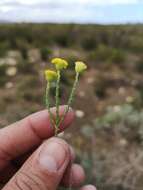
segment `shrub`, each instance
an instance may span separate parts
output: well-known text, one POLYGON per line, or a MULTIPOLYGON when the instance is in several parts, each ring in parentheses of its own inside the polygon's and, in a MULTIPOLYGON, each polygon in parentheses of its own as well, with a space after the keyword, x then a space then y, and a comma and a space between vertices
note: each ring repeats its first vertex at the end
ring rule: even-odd
POLYGON ((116 49, 112 49, 111 52, 111 58, 110 56, 109 61, 113 63, 118 63, 116 64, 120 63, 123 63, 124 62, 126 57, 124 52, 122 50, 116 49))
POLYGON ((142 73, 143 73, 143 57, 141 55, 141 57, 138 61, 137 60, 136 67, 137 72, 142 73))
POLYGON ((91 53, 90 58, 91 56, 91 59, 98 61, 107 61, 109 58, 110 53, 110 49, 106 46, 102 44, 100 45, 99 45, 97 49, 91 53))
POLYGON ((142 53, 143 51, 143 41, 142 37, 138 36, 137 37, 133 37, 131 38, 130 47, 129 47, 132 52, 137 53, 142 53))
POLYGON ((43 61, 47 61, 48 58, 49 60, 50 55, 51 57, 52 51, 50 48, 46 47, 42 47, 40 50, 41 58, 43 61))
POLYGON ((7 81, 8 79, 6 75, 7 64, 6 66, 6 64, 4 65, 0 65, 0 86, 3 87, 7 81))
POLYGON ((94 87, 95 85, 94 91, 97 97, 102 99, 103 98, 107 97, 106 96, 107 83, 106 83, 105 79, 101 78, 95 83, 94 87))
POLYGON ((25 47, 21 47, 20 51, 21 51, 22 58, 25 60, 29 59, 28 58, 28 49, 25 47))
POLYGON ((96 40, 94 38, 90 37, 86 38, 82 41, 82 47, 86 50, 92 50, 96 48, 97 46, 96 40))
POLYGON ((7 41, 6 42, 0 43, 0 57, 4 57, 6 54, 9 48, 9 45, 7 41))
POLYGON ((109 47, 102 44, 103 45, 99 45, 99 46, 96 50, 91 53, 89 58, 93 60, 106 62, 113 63, 118 63, 116 64, 124 62, 126 57, 125 53, 119 49, 109 47))
POLYGON ((62 47, 68 47, 70 44, 70 39, 68 35, 66 34, 59 34, 61 35, 56 35, 54 40, 55 40, 56 43, 62 47))
POLYGON ((106 114, 100 117, 99 117, 94 121, 95 129, 100 130, 98 129, 106 130, 106 129, 110 130, 116 134, 118 133, 121 136, 132 142, 143 143, 143 126, 142 128, 143 122, 143 110, 136 110, 132 105, 128 104, 126 104, 118 106, 118 110, 114 107, 109 108, 106 114))

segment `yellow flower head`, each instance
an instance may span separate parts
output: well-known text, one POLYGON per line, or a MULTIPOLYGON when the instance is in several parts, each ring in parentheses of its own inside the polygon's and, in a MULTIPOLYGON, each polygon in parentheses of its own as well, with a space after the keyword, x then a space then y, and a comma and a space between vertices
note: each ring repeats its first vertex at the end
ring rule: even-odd
POLYGON ((68 62, 66 60, 59 58, 54 58, 54 60, 53 58, 51 62, 55 65, 57 70, 59 70, 66 69, 68 65, 68 62))
POLYGON ((77 73, 81 73, 88 68, 87 67, 87 66, 84 62, 78 61, 76 62, 75 63, 75 70, 77 73))
POLYGON ((45 70, 45 77, 47 81, 51 82, 56 80, 57 78, 57 73, 55 71, 49 70, 45 70))

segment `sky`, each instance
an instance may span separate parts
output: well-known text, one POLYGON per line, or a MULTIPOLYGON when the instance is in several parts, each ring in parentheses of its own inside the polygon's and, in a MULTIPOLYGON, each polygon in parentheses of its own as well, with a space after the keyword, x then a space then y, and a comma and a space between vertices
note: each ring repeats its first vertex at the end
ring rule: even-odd
POLYGON ((143 0, 0 0, 0 21, 27 22, 39 22, 74 23, 95 23, 107 24, 130 23, 143 23, 143 0))

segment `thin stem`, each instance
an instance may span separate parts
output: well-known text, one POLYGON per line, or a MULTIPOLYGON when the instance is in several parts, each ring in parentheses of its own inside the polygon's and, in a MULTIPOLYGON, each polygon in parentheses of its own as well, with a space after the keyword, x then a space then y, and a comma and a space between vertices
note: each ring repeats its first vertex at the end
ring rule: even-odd
POLYGON ((68 101, 67 112, 68 112, 71 105, 74 99, 76 88, 78 83, 79 77, 79 73, 76 73, 75 81, 73 85, 73 88, 72 88, 70 96, 68 101))
POLYGON ((49 95, 50 89, 50 82, 47 82, 46 91, 46 95, 45 99, 46 103, 46 107, 47 107, 50 119, 50 122, 54 124, 53 116, 50 109, 50 99, 49 95))
POLYGON ((59 111, 60 99, 59 95, 60 91, 59 93, 60 84, 61 74, 59 69, 57 72, 58 78, 57 76, 56 90, 56 94, 55 98, 56 100, 56 127, 57 129, 55 130, 58 130, 58 125, 60 116, 59 115, 59 111))
POLYGON ((69 110, 70 106, 71 106, 74 99, 75 93, 79 78, 79 73, 76 73, 75 80, 70 94, 66 108, 64 113, 59 123, 58 122, 58 126, 62 123, 65 117, 69 110))

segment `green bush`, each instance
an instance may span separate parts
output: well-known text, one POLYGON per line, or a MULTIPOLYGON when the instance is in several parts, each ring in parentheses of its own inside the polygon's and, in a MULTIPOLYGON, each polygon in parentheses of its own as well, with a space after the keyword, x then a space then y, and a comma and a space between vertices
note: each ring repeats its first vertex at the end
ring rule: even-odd
POLYGON ((90 54, 89 58, 96 61, 101 61, 105 62, 118 64, 119 63, 123 63, 125 61, 126 57, 126 55, 122 50, 114 48, 109 47, 102 44, 100 45, 99 45, 97 49, 90 54))
POLYGON ((96 82, 94 86, 95 86, 94 89, 95 94, 98 98, 102 98, 101 99, 106 97, 106 94, 107 84, 105 79, 102 78, 100 79, 96 82))
POLYGON ((129 48, 132 52, 137 53, 142 53, 143 51, 143 38, 142 40, 143 36, 135 36, 131 38, 130 47, 129 48))
POLYGON ((118 64, 119 63, 123 63, 125 61, 126 57, 125 53, 121 50, 117 49, 112 49, 111 52, 111 57, 109 57, 109 61, 116 64, 117 63, 118 64))
POLYGON ((137 72, 142 73, 143 73, 143 57, 141 55, 141 57, 136 63, 136 68, 137 72))
POLYGON ((46 47, 42 47, 40 50, 41 58, 43 61, 47 61, 47 59, 49 59, 52 53, 52 50, 50 48, 46 47))
POLYGON ((21 51, 22 58, 25 60, 29 59, 28 58, 28 49, 25 47, 21 47, 20 51, 21 51))
POLYGON ((54 40, 59 46, 64 47, 69 47, 70 43, 70 37, 66 34, 62 34, 60 35, 56 35, 54 40))
POLYGON ((97 49, 90 54, 90 58, 93 60, 100 61, 107 61, 109 59, 110 53, 110 49, 106 46, 102 44, 100 45, 99 45, 97 49))
POLYGON ((100 130, 104 130, 106 131, 107 129, 112 131, 113 132, 120 134, 121 137, 127 138, 127 140, 131 140, 131 142, 143 143, 143 110, 136 110, 132 105, 128 104, 126 104, 118 106, 118 110, 115 109, 111 107, 107 111, 103 116, 99 117, 94 121, 95 129, 100 130))
POLYGON ((82 47, 86 50, 92 50, 96 48, 97 46, 96 40, 94 38, 90 37, 86 38, 82 41, 82 47))
POLYGON ((6 73, 7 65, 6 64, 4 65, 0 65, 0 87, 3 87, 7 81, 8 80, 8 76, 7 78, 6 73))
POLYGON ((4 57, 9 49, 9 45, 7 41, 6 41, 2 43, 1 41, 0 46, 0 57, 4 57))

